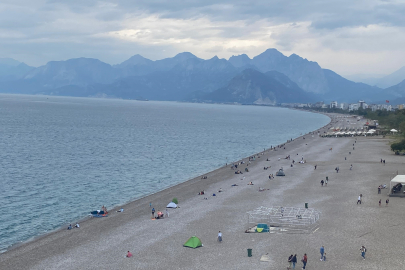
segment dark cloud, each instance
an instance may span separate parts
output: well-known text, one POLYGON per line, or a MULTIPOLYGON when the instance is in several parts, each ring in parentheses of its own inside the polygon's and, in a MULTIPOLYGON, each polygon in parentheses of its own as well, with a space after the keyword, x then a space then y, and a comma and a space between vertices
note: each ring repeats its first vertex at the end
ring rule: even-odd
POLYGON ((137 53, 152 59, 170 57, 181 51, 189 51, 203 58, 210 58, 217 53, 220 58, 235 53, 245 53, 253 56, 270 47, 275 47, 284 52, 304 54, 311 50, 318 52, 346 50, 357 51, 366 46, 370 52, 377 52, 387 46, 396 52, 403 44, 402 29, 405 25, 405 3, 401 0, 395 1, 367 0, 258 0, 254 1, 238 0, 113 0, 68 0, 2 0, 0 6, 0 57, 12 57, 36 65, 43 64, 50 60, 58 60, 84 56, 98 58, 113 64, 122 61, 137 53), (397 43, 391 36, 396 35, 397 43), (380 28, 371 28, 377 24, 380 28), (352 29, 363 29, 356 32, 352 29))

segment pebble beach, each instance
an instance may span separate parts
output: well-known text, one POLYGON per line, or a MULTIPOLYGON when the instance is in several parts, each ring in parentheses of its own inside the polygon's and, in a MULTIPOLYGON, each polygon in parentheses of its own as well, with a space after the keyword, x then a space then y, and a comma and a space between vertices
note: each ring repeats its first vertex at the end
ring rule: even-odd
POLYGON ((64 228, 15 247, 0 255, 0 269, 248 269, 287 269, 287 259, 292 254, 297 254, 298 261, 296 269, 301 269, 302 265, 300 261, 305 252, 308 256, 307 269, 403 269, 405 263, 401 255, 404 215, 402 211, 405 201, 400 198, 390 198, 389 206, 385 206, 385 201, 388 197, 388 189, 383 189, 380 195, 376 191, 381 183, 389 186, 389 182, 397 173, 405 175, 404 156, 395 156, 389 147, 390 138, 379 136, 365 137, 323 138, 317 135, 328 131, 331 126, 362 127, 367 120, 356 121, 353 117, 350 122, 331 113, 332 122, 319 130, 295 139, 281 147, 258 153, 250 164, 247 157, 239 167, 243 174, 236 174, 230 164, 207 174, 204 180, 201 176, 122 206, 124 212, 116 212, 120 208, 110 210, 107 218, 90 218, 80 223, 80 228, 68 230, 64 228), (310 233, 244 233, 250 227, 247 212, 262 206, 304 207, 305 202, 312 208, 321 212, 318 228, 310 233), (169 209, 170 217, 157 220, 151 218, 151 207, 164 212, 166 206, 175 196, 178 200, 179 209, 169 209), (194 249, 182 246, 192 236, 200 237, 203 247, 194 249), (319 248, 323 245, 327 254, 327 261, 320 261, 319 248), (362 244, 367 248, 366 261, 359 255, 362 244), (281 166, 287 176, 281 177, 275 176, 281 166), (224 235, 222 243, 217 242, 218 230, 224 235), (329 180, 327 186, 321 186, 320 181, 325 179, 327 175, 329 180), (358 195, 362 194, 362 205, 356 204, 358 195), (269 261, 260 261, 261 255, 269 256, 269 261), (247 249, 252 249, 252 257, 247 257, 247 249), (134 255, 126 259, 127 250, 134 255), (269 179, 269 174, 274 174, 274 179, 269 179), (205 189, 205 195, 197 194, 205 189), (378 203, 380 199, 384 202, 380 207, 378 203), (298 163, 301 159, 307 161, 302 164, 298 163), (387 160, 385 164, 380 163, 381 159, 387 160), (336 166, 340 168, 339 173, 335 171, 336 166), (244 171, 248 164, 249 173, 244 171), (291 167, 293 158, 296 163, 291 167))

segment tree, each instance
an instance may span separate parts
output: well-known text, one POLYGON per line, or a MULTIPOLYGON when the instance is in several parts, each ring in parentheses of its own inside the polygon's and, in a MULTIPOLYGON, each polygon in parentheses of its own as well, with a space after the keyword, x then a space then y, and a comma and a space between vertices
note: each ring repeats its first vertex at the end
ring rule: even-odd
POLYGON ((405 121, 404 121, 400 123, 399 126, 399 130, 405 138, 405 121))

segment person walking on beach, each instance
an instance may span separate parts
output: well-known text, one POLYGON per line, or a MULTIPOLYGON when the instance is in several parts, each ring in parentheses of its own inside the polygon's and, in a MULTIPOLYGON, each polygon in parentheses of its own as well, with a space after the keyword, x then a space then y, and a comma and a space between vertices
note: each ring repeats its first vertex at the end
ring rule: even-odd
POLYGON ((325 180, 321 180, 321 182, 320 182, 322 187, 323 187, 324 181, 325 180))
POLYGON ((297 254, 295 254, 292 259, 292 265, 293 265, 292 269, 295 269, 295 266, 297 262, 297 254))
POLYGON ((152 208, 152 216, 154 217, 155 210, 156 209, 152 208))
POLYGON ((314 167, 314 170, 316 170, 317 166, 316 164, 314 167))
POLYGON ((218 236, 218 242, 220 242, 221 244, 222 240, 222 235, 221 231, 219 231, 218 236))
POLYGON ((366 249, 364 245, 363 245, 360 250, 361 251, 361 255, 363 258, 364 261, 365 259, 365 254, 367 250, 366 249))
POLYGON ((308 261, 307 256, 307 254, 305 253, 302 260, 303 265, 302 269, 306 269, 307 259, 308 261))
POLYGON ((379 201, 379 206, 381 206, 381 198, 379 201))
POLYGON ((358 199, 357 204, 361 204, 361 196, 359 195, 358 199))
POLYGON ((350 170, 352 170, 353 166, 351 163, 350 170))
POLYGON ((386 205, 387 207, 389 203, 389 199, 387 199, 386 201, 386 205))
POLYGON ((289 267, 288 265, 287 269, 292 269, 292 260, 294 256, 291 254, 288 259, 289 267))
POLYGON ((378 190, 378 194, 381 194, 381 187, 379 185, 378 190))
POLYGON ((324 246, 321 246, 320 251, 321 256, 320 261, 323 261, 324 259, 324 253, 325 249, 324 251, 324 246))

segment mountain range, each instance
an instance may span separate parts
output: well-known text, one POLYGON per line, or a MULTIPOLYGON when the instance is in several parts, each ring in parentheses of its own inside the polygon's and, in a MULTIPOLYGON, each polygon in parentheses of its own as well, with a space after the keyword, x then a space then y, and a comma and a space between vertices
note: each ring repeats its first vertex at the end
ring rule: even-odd
POLYGON ((317 101, 357 102, 360 98, 367 102, 405 98, 405 81, 386 89, 362 83, 357 83, 344 78, 331 70, 321 68, 318 63, 303 58, 295 54, 286 56, 275 49, 269 49, 251 59, 245 54, 231 57, 227 60, 216 57, 206 60, 199 58, 188 52, 181 53, 171 58, 153 61, 136 54, 120 64, 112 66, 97 59, 85 58, 77 58, 64 61, 52 61, 43 66, 35 68, 11 59, 0 59, 0 92, 90 97, 109 97, 129 99, 139 99, 206 102, 216 102, 254 104, 303 103, 317 101))

